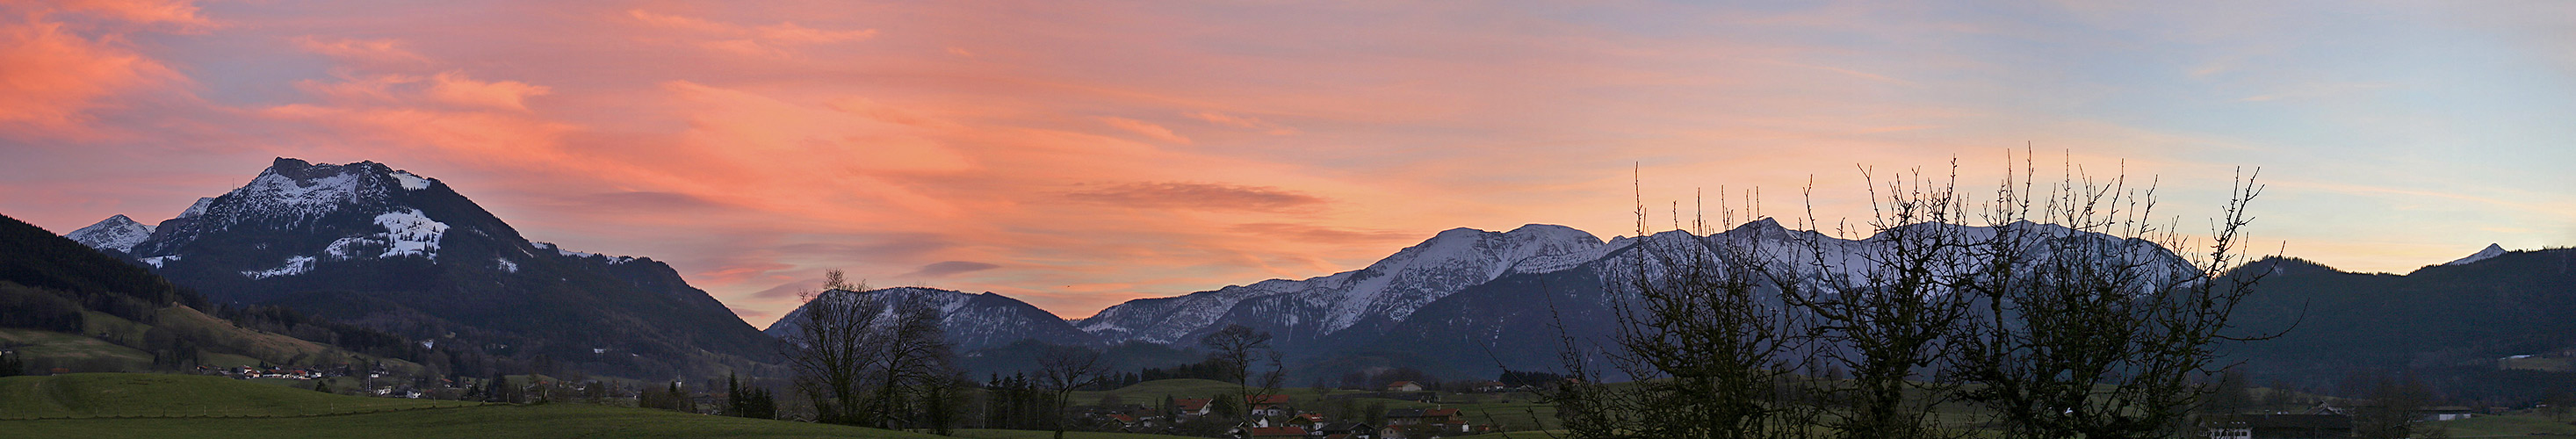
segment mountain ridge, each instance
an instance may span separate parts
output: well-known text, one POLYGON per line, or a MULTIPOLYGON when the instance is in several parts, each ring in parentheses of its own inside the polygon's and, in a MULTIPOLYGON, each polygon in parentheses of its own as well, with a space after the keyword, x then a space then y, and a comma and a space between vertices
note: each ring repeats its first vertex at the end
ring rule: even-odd
MULTIPOLYGON (((1816 278, 1850 286, 1868 282, 1869 257, 1905 233, 1954 233, 1967 240, 1989 239, 2008 232, 2039 241, 2080 239, 2116 254, 2144 258, 2137 261, 2163 264, 2173 276, 2198 272, 2188 261, 2153 243, 2025 222, 1988 227, 1930 223, 1910 225, 1860 239, 1835 238, 1816 231, 1789 230, 1773 219, 1761 218, 1707 236, 1676 230, 1604 241, 1587 232, 1559 225, 1531 224, 1503 232, 1450 228, 1359 269, 1301 279, 1273 279, 1174 296, 1133 299, 1083 319, 1065 319, 1037 310, 1016 318, 1019 326, 1066 324, 1091 337, 1061 337, 1047 343, 1110 346, 1140 342, 1176 347, 1192 346, 1198 337, 1233 324, 1271 333, 1273 346, 1309 369, 1335 364, 1352 367, 1412 366, 1435 370, 1467 371, 1507 367, 1534 370, 1549 367, 1556 358, 1553 351, 1510 359, 1494 358, 1490 352, 1525 346, 1552 346, 1560 338, 1533 330, 1552 326, 1547 310, 1561 308, 1578 319, 1588 337, 1609 314, 1619 278, 1635 269, 1624 255, 1650 246, 1660 258, 1690 253, 1711 257, 1719 246, 1742 244, 1781 258, 1816 278)), ((960 344, 981 349, 1008 343, 1004 336, 960 344)), ((947 322, 952 334, 981 326, 947 322)), ((1972 270, 1978 262, 1964 260, 1946 270, 1972 270)), ((987 320, 988 311, 950 317, 987 320)), ((780 322, 801 316, 801 307, 780 322)), ((779 324, 766 332, 779 336, 779 324)))
POLYGON ((504 356, 545 355, 619 374, 665 374, 682 371, 699 377, 774 358, 774 343, 666 264, 651 259, 575 252, 529 239, 443 182, 371 161, 334 165, 281 157, 242 187, 197 202, 179 216, 162 222, 127 255, 159 274, 208 293, 210 299, 229 303, 285 305, 334 319, 367 323, 419 339, 475 333, 504 356), (638 352, 626 357, 598 355, 605 352, 638 352), (642 353, 666 354, 646 360, 642 353))

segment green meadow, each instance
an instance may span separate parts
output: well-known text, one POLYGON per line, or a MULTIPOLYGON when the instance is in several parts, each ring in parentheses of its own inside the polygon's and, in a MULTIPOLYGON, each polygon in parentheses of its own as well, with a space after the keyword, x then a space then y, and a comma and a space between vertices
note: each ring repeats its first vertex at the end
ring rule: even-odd
MULTIPOLYGON (((940 436, 847 426, 689 414, 669 411, 584 404, 516 405, 346 396, 210 376, 102 373, 0 378, 0 431, 13 438, 273 438, 324 437, 486 438, 561 438, 568 437, 673 438, 720 437, 771 438, 845 437, 864 438, 934 438, 940 436)), ((1049 437, 1047 432, 965 429, 957 437, 1008 439, 1049 437)), ((1089 439, 1160 439, 1172 436, 1078 433, 1069 437, 1089 439)))

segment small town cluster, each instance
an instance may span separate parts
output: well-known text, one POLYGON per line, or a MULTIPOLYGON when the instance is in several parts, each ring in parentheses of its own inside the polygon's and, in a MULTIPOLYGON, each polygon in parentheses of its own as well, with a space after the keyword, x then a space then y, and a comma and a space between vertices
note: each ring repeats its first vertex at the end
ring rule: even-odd
MULTIPOLYGON (((2205 416, 2200 423, 2207 439, 2312 439, 2364 437, 2360 432, 2369 431, 2367 418, 2387 408, 2369 400, 2343 400, 2320 403, 2304 411, 2261 414, 2230 414, 2205 416)), ((2394 414, 2409 422, 2426 422, 2468 419, 2482 414, 2480 410, 2464 406, 2429 406, 2403 410, 2394 414)))
MULTIPOLYGON (((1456 408, 1438 407, 1440 393, 1414 381, 1396 381, 1385 386, 1382 391, 1332 394, 1308 402, 1321 405, 1326 401, 1371 398, 1433 403, 1436 407, 1420 408, 1370 409, 1338 419, 1316 410, 1301 410, 1290 395, 1239 395, 1250 417, 1227 431, 1226 437, 1279 439, 1292 438, 1339 439, 1424 439, 1484 434, 1502 431, 1496 424, 1475 422, 1456 408)), ((1205 417, 1222 416, 1217 410, 1224 405, 1215 398, 1174 398, 1157 406, 1138 404, 1075 406, 1076 414, 1086 424, 1126 433, 1175 433, 1179 426, 1205 417)), ((1528 386, 1510 388, 1499 382, 1487 381, 1470 386, 1477 394, 1537 390, 1528 386)))

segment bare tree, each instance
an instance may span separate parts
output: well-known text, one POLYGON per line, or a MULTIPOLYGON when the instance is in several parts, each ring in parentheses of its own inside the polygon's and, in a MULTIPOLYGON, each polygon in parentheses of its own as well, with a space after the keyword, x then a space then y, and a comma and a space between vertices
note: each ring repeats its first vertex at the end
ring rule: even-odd
POLYGON ((891 314, 897 319, 884 330, 884 339, 875 368, 875 399, 870 415, 880 428, 895 429, 907 427, 929 418, 952 418, 944 415, 931 416, 926 409, 954 409, 943 405, 911 404, 927 400, 932 387, 944 385, 955 375, 951 347, 941 326, 941 310, 923 296, 913 295, 895 301, 891 314))
MULTIPOLYGON (((1871 169, 1861 169, 1870 192, 1872 216, 1865 226, 1871 235, 1857 244, 1812 233, 1787 233, 1793 252, 1769 278, 1783 290, 1784 301, 1814 320, 1808 332, 1826 366, 1851 372, 1849 381, 1821 389, 1829 415, 1823 421, 1844 438, 1920 438, 1952 435, 1938 425, 1934 410, 1956 387, 1939 379, 1938 367, 1952 352, 1954 327, 1970 310, 1969 301, 1949 288, 1963 273, 1974 240, 1968 230, 1953 225, 1966 217, 1965 203, 1956 188, 1956 164, 1947 180, 1936 180, 1915 169, 1880 184, 1871 169)), ((1808 188, 1807 224, 1820 224, 1813 212, 1813 187, 1808 188)), ((1851 226, 1836 226, 1837 234, 1854 234, 1851 226)))
POLYGON ((1049 423, 1054 432, 1055 439, 1063 439, 1068 426, 1066 411, 1072 392, 1081 388, 1099 384, 1110 371, 1099 350, 1081 346, 1058 346, 1050 345, 1037 359, 1039 381, 1051 390, 1049 423))
POLYGON ((1280 355, 1269 346, 1272 335, 1245 326, 1229 324, 1228 326, 1202 338, 1201 345, 1211 350, 1208 358, 1223 366, 1228 377, 1238 385, 1235 402, 1240 403, 1242 419, 1249 420, 1260 403, 1279 393, 1284 384, 1285 374, 1280 355), (1257 363, 1267 363, 1270 370, 1257 372, 1253 367, 1257 363))
MULTIPOLYGON (((2241 261, 2245 206, 2262 190, 2249 176, 2239 179, 2202 252, 2180 257, 2168 250, 2197 248, 2171 227, 2152 224, 2153 184, 2135 190, 2121 177, 2097 181, 2070 166, 2063 182, 2042 193, 2033 190, 2034 165, 2004 180, 1994 199, 1978 205, 1959 188, 1956 160, 1946 178, 1914 170, 1882 182, 1874 171, 1862 168, 1873 210, 1864 225, 1834 227, 1837 235, 1870 234, 1858 242, 1764 226, 1740 228, 1721 239, 1642 238, 1612 281, 1627 292, 1615 305, 1618 344, 1597 357, 1558 320, 1564 367, 1575 378, 1549 394, 1568 433, 1577 438, 1801 436, 1813 425, 1849 438, 1961 437, 1974 432, 1941 423, 1936 407, 1961 400, 1983 405, 2009 438, 2145 438, 2173 431, 2201 400, 2224 365, 2215 365, 2214 342, 2269 338, 2223 334, 2235 307, 2260 279, 2260 270, 2240 270, 2241 276, 2217 276, 2241 261), (1601 386, 1603 356, 1638 383, 1626 386, 1601 386), (1965 225, 1981 218, 1988 227, 1965 225)), ((1805 226, 1820 229, 1811 185, 1805 226)), ((1645 236, 1647 210, 1639 202, 1638 232, 1645 236)), ((1705 222, 1693 221, 1692 234, 1706 232, 1705 222)))
POLYGON ((1550 326, 1557 332, 1561 346, 1559 353, 1560 364, 1567 378, 1544 391, 1542 401, 1555 407, 1560 425, 1571 439, 1609 439, 1630 437, 1631 425, 1640 420, 1634 406, 1639 403, 1636 399, 1628 398, 1615 388, 1603 384, 1605 373, 1593 364, 1597 356, 1592 344, 1586 342, 1569 330, 1561 310, 1550 298, 1550 326))
POLYGON ((2420 381, 2410 374, 2398 379, 2383 377, 2377 379, 2369 393, 2370 400, 2356 408, 2353 418, 2354 437, 2372 439, 2401 439, 2422 437, 2427 431, 2417 414, 2434 399, 2431 391, 2420 381))
MULTIPOLYGON (((1619 390, 1596 386, 1578 386, 1574 401, 1616 405, 1628 414, 1595 417, 1585 428, 1570 430, 1577 437, 1704 438, 1798 437, 1808 433, 1799 415, 1808 406, 1783 400, 1783 384, 1792 382, 1793 361, 1803 349, 1797 322, 1767 284, 1774 259, 1759 240, 1785 238, 1776 234, 1755 233, 1712 235, 1704 219, 1694 216, 1688 235, 1661 235, 1643 239, 1621 260, 1626 266, 1612 280, 1625 291, 1613 296, 1617 346, 1608 357, 1636 383, 1619 390)), ((1647 236, 1647 210, 1638 203, 1638 236, 1647 236)), ((1722 208, 1721 221, 1733 222, 1735 210, 1722 208)))
POLYGON ((866 289, 864 282, 854 283, 847 280, 841 270, 827 270, 824 290, 799 293, 804 302, 802 319, 785 344, 790 367, 796 374, 796 384, 814 404, 817 422, 857 424, 866 393, 864 386, 866 370, 875 361, 879 342, 875 327, 880 315, 878 301, 857 292, 866 289))
POLYGON ((2215 342, 2269 337, 2224 335, 2236 305, 2252 292, 2261 270, 2239 270, 2237 275, 2221 276, 2245 257, 2240 245, 2248 203, 2262 191, 2251 176, 2239 178, 2203 247, 2181 237, 2174 226, 2154 223, 2155 185, 2131 186, 2123 174, 2099 180, 2070 165, 2061 181, 2040 193, 2031 182, 2035 170, 2026 160, 2019 185, 2009 177, 1985 213, 1996 234, 1976 247, 1980 268, 1957 285, 1984 309, 1963 326, 1955 373, 1977 387, 1963 395, 1993 413, 2007 437, 2112 439, 2157 437, 2175 432, 2210 388, 2208 381, 2227 367, 2216 363, 2215 342), (2206 248, 2177 260, 2166 249, 2206 248))
POLYGON ((840 270, 829 270, 823 291, 805 293, 801 316, 786 345, 798 388, 813 402, 817 421, 893 429, 923 426, 938 430, 955 423, 953 413, 961 405, 948 403, 956 394, 956 376, 951 349, 945 338, 938 307, 919 295, 896 297, 890 292, 867 292, 864 284, 849 281, 840 270))

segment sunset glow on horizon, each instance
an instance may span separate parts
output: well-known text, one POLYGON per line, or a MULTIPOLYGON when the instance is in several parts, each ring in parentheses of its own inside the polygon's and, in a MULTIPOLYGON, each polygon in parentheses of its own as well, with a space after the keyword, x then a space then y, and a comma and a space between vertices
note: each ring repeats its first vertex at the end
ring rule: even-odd
POLYGON ((1606 4, 1391 2, 701 2, 0 0, 0 212, 63 233, 120 213, 150 224, 245 183, 277 156, 327 163, 374 161, 442 181, 533 238, 576 250, 665 260, 755 326, 767 326, 833 267, 879 286, 914 285, 1008 295, 1072 318, 1124 301, 1357 269, 1447 228, 1506 230, 1532 223, 1568 225, 1607 238, 1635 233, 1632 199, 1688 215, 1697 193, 1737 201, 1758 187, 1768 215, 1803 216, 1809 184, 1825 221, 1867 215, 1861 171, 1947 173, 1957 159, 1963 186, 1982 192, 2032 149, 2046 178, 2063 163, 2160 182, 2161 210, 2191 230, 2216 211, 2236 173, 2260 167, 2268 192, 2254 203, 2256 241, 2347 271, 2403 272, 2467 255, 2491 243, 2524 250, 2576 244, 2576 2, 2161 4, 2150 10, 2072 2, 1776 5, 1625 2, 1606 4))

